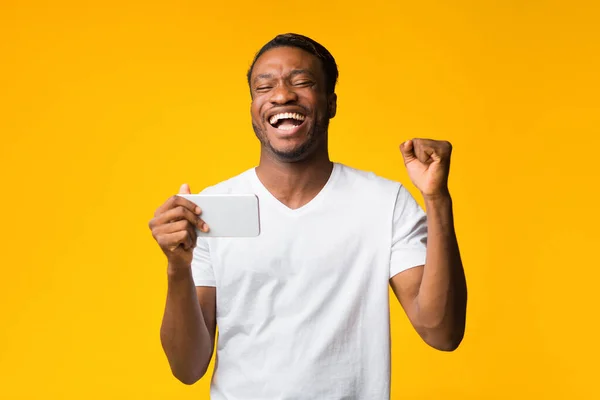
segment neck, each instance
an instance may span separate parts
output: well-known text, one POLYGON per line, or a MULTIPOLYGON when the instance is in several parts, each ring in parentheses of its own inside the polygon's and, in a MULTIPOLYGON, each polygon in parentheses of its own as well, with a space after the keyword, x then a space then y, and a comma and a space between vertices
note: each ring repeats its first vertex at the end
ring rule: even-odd
POLYGON ((268 191, 277 199, 288 207, 294 209, 299 208, 311 201, 323 188, 327 182, 331 174, 333 168, 333 164, 330 160, 327 151, 316 154, 304 160, 296 162, 283 162, 270 155, 263 149, 261 153, 259 166, 256 169, 257 176, 268 191))

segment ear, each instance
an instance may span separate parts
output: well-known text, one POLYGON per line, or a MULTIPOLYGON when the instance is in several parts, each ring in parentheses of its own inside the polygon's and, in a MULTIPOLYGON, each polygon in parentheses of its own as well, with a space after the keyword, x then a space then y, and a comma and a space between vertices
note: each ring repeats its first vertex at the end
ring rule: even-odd
POLYGON ((330 119, 335 117, 337 110, 337 96, 334 92, 328 96, 328 109, 329 117, 330 119))

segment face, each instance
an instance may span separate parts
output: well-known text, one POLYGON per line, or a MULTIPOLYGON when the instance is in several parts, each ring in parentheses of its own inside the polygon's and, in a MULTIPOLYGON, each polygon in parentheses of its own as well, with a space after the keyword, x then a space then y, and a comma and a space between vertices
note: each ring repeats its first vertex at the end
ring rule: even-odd
POLYGON ((252 97, 251 111, 253 128, 262 145, 263 150, 281 161, 292 162, 301 161, 318 151, 327 149, 327 132, 329 121, 336 113, 336 94, 326 94, 324 73, 319 59, 308 52, 294 47, 278 47, 270 50, 262 54, 254 65, 250 82, 252 97))

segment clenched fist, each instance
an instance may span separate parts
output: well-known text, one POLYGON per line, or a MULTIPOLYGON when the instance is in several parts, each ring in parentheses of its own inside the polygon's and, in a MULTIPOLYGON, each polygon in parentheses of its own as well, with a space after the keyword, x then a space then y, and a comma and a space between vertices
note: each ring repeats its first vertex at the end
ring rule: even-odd
MULTIPOLYGON (((197 239, 196 228, 206 232, 208 231, 208 225, 200 218, 201 210, 196 204, 180 196, 175 195, 168 199, 163 205, 158 208, 149 224, 153 236, 167 257, 170 268, 189 268, 191 265, 193 254, 197 239)), ((188 184, 183 184, 179 192, 181 194, 190 194, 190 190, 188 184)))
POLYGON ((400 148, 409 176, 414 185, 419 189, 425 198, 433 198, 442 195, 448 194, 448 180, 452 147, 450 143, 446 141, 440 141, 425 139, 412 139, 403 143, 400 148))

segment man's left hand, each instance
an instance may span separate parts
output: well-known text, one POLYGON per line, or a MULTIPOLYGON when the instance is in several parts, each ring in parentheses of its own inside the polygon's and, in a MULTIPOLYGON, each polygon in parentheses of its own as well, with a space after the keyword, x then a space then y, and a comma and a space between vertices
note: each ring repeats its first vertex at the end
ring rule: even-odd
POLYGON ((440 196, 448 195, 448 180, 452 147, 449 142, 426 139, 410 139, 399 146, 410 178, 413 183, 421 192, 424 198, 434 198, 440 196))

